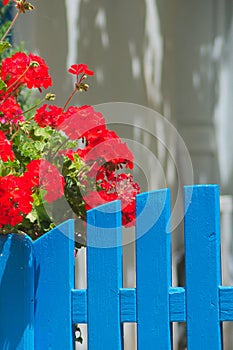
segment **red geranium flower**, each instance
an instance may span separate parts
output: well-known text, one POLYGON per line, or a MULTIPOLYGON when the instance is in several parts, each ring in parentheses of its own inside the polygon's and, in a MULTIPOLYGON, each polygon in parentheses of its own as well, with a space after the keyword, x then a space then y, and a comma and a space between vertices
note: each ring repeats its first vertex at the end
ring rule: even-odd
POLYGON ((0 159, 4 162, 8 161, 10 159, 12 162, 14 159, 14 154, 12 150, 12 142, 8 140, 3 132, 3 131, 0 130, 0 159))
POLYGON ((106 180, 104 173, 100 173, 102 175, 97 177, 97 182, 100 190, 89 191, 83 198, 85 201, 85 206, 86 210, 88 210, 99 205, 115 200, 121 200, 122 210, 122 224, 128 227, 134 224, 135 216, 135 199, 136 195, 140 192, 140 188, 138 184, 134 182, 131 174, 127 174, 123 173, 116 176, 110 181, 106 180))
POLYGON ((82 198, 86 201, 85 209, 88 210, 95 207, 117 199, 117 194, 115 193, 109 194, 105 191, 103 190, 99 190, 101 191, 92 191, 90 192, 82 198))
POLYGON ((3 5, 6 6, 8 4, 9 0, 3 0, 3 5))
POLYGON ((104 161, 104 163, 110 162, 116 166, 121 163, 126 165, 126 167, 133 169, 133 155, 126 144, 119 138, 115 132, 106 129, 101 131, 97 134, 94 129, 92 133, 91 129, 86 135, 87 146, 83 149, 78 149, 77 154, 83 159, 87 162, 96 161, 102 166, 104 161))
POLYGON ((51 106, 53 105, 47 106, 49 105, 45 104, 43 106, 37 109, 34 119, 37 124, 41 127, 43 128, 47 126, 49 126, 52 128, 56 128, 64 121, 64 117, 62 108, 61 107, 51 106), (48 106, 49 112, 47 109, 48 106))
POLYGON ((73 64, 73 66, 72 64, 68 70, 68 72, 75 75, 84 74, 91 76, 95 75, 93 71, 89 69, 88 65, 84 64, 73 64))
POLYGON ((83 106, 81 107, 69 107, 67 111, 64 114, 64 122, 59 125, 58 129, 63 131, 72 140, 76 140, 83 137, 86 137, 89 132, 91 131, 96 134, 101 130, 106 128, 105 120, 100 112, 95 111, 92 106, 83 106))
POLYGON ((64 188, 65 182, 63 177, 55 166, 50 163, 46 160, 42 159, 32 160, 27 166, 27 171, 25 172, 24 177, 27 178, 32 187, 39 187, 46 190, 47 192, 44 199, 51 203, 57 199, 62 197, 64 193, 64 188))
POLYGON ((7 224, 14 226, 22 222, 23 216, 29 214, 32 209, 32 201, 33 203, 32 193, 31 189, 28 183, 23 176, 19 177, 13 175, 9 175, 4 177, 0 177, 0 227, 7 224))
POLYGON ((52 85, 52 81, 49 75, 48 71, 49 69, 45 62, 42 58, 31 53, 28 55, 22 52, 18 52, 10 57, 2 60, 1 79, 5 81, 8 87, 12 86, 12 91, 24 84, 30 89, 33 88, 37 88, 41 91, 42 87, 46 89, 52 85))
POLYGON ((23 113, 20 107, 20 106, 13 96, 9 96, 9 97, 0 101, 0 123, 5 124, 18 124, 18 122, 20 122, 24 121, 24 118, 23 113))

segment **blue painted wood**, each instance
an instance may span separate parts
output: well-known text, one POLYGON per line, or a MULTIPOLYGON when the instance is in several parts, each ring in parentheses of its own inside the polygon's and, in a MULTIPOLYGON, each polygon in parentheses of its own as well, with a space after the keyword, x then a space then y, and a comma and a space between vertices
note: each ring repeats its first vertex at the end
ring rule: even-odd
POLYGON ((34 264, 32 250, 32 242, 27 236, 21 235, 13 235, 0 235, 0 349, 5 350, 34 350, 34 286, 33 282, 34 278, 34 264))
POLYGON ((120 311, 119 290, 122 286, 122 254, 121 239, 122 241, 120 202, 116 201, 104 205, 95 209, 88 211, 87 216, 87 284, 87 309, 88 331, 88 350, 101 350, 105 349, 118 350, 122 350, 122 328, 120 322, 120 311))
POLYGON ((170 233, 167 229, 170 216, 170 193, 168 189, 141 194, 137 196, 136 207, 137 214, 136 233, 136 262, 137 272, 136 277, 137 299, 137 330, 138 350, 171 349, 171 333, 169 307, 169 289, 171 286, 171 238, 170 233))
MULTIPOLYGON (((136 312, 137 308, 136 301, 136 288, 120 288, 120 317, 121 323, 134 323, 137 321, 136 312)), ((170 322, 186 322, 185 288, 179 287, 174 288, 170 288, 169 293, 170 322)), ((72 317, 73 323, 87 323, 87 290, 77 290, 73 289, 72 292, 72 317)), ((228 293, 227 294, 224 288, 223 292, 226 294, 223 297, 223 313, 225 313, 229 304, 232 306, 233 301, 232 294, 228 293)), ((224 320, 232 320, 233 313, 232 311, 226 316, 229 318, 224 320)))
POLYGON ((71 289, 74 288, 74 225, 72 220, 68 220, 43 236, 34 242, 35 264, 35 350, 48 349, 54 350, 59 349, 63 349, 70 350, 74 348, 72 328, 71 295, 71 289))
POLYGON ((221 286, 219 287, 220 307, 220 320, 223 321, 233 321, 233 287, 231 286, 221 286))
POLYGON ((73 289, 71 292, 71 298, 72 306, 71 304, 72 310, 72 323, 75 324, 81 323, 86 324, 87 322, 87 290, 79 290, 73 289))
MULTIPOLYGON (((169 296, 170 322, 186 322, 186 302, 185 289, 182 287, 172 287, 169 291, 169 296)), ((120 291, 120 304, 121 322, 136 322, 136 288, 121 288, 120 291)), ((87 290, 77 290, 73 289, 72 292, 72 315, 73 323, 87 323, 87 290)), ((233 321, 233 286, 219 286, 220 317, 220 321, 233 321)))
POLYGON ((169 306, 170 312, 170 321, 173 322, 185 322, 186 320, 186 302, 185 289, 182 287, 177 287, 173 288, 170 288, 169 295, 169 302, 170 308, 169 306))
POLYGON ((188 350, 207 349, 222 350, 221 321, 233 321, 233 286, 221 286, 219 214, 219 188, 214 185, 185 187, 185 233, 186 287, 171 287, 171 239, 167 224, 170 218, 170 198, 168 189, 142 194, 137 197, 136 253, 137 275, 136 288, 122 288, 122 243, 120 202, 113 202, 87 212, 87 274, 88 290, 74 290, 74 232, 73 221, 67 221, 33 243, 28 237, 21 235, 0 236, 0 349, 9 350, 73 349, 73 340, 72 323, 88 323, 88 350, 122 350, 122 322, 138 322, 138 349, 171 349, 170 322, 187 322, 187 332, 188 350))
POLYGON ((122 288, 120 291, 120 302, 121 322, 123 323, 132 322, 136 322, 136 317, 137 319, 136 312, 136 290, 135 288, 129 289, 131 288, 122 288))
POLYGON ((187 341, 189 350, 205 349, 218 350, 222 349, 222 343, 221 328, 219 316, 220 312, 219 307, 219 286, 221 282, 220 255, 220 229, 219 188, 215 185, 201 185, 199 186, 189 186, 185 188, 185 209, 187 209, 185 217, 185 248, 186 298, 187 314, 186 318, 187 326, 187 341))

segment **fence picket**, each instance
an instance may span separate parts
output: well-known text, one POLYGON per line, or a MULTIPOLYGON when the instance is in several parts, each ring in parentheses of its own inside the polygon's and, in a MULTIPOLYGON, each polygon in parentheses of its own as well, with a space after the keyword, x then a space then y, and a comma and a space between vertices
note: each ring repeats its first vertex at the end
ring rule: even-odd
POLYGON ((120 289, 122 286, 122 273, 121 220, 120 202, 112 202, 91 210, 87 214, 87 286, 87 308, 88 330, 88 350, 101 350, 105 349, 118 350, 122 350, 122 327, 120 321, 120 289))
POLYGON ((0 349, 15 350, 33 350, 34 344, 34 265, 32 247, 32 242, 26 235, 7 235, 1 236, 0 243, 0 349))
POLYGON ((219 188, 215 185, 201 186, 187 186, 185 189, 185 209, 187 209, 185 217, 185 257, 186 289, 186 309, 187 313, 186 317, 187 327, 187 342, 189 350, 203 349, 222 350, 222 342, 219 303, 219 286, 221 282, 220 251, 220 229, 219 188))
POLYGON ((65 349, 70 350, 74 349, 73 331, 73 323, 88 323, 88 350, 123 350, 122 323, 127 322, 137 322, 137 350, 145 350, 164 349, 168 350, 172 349, 171 322, 187 322, 187 350, 222 350, 222 342, 221 321, 233 321, 233 286, 221 286, 219 187, 214 185, 185 186, 185 215, 184 219, 185 243, 185 265, 186 287, 171 287, 171 236, 168 223, 170 219, 170 191, 166 189, 141 194, 137 196, 136 205, 137 216, 136 229, 136 288, 122 288, 122 243, 121 208, 119 200, 87 211, 87 290, 74 290, 74 226, 72 220, 65 222, 32 243, 31 239, 23 235, 0 235, 0 349, 17 350, 65 349))
POLYGON ((72 328, 71 297, 71 290, 74 286, 74 232, 73 221, 69 220, 58 226, 34 242, 35 260, 35 350, 48 349, 54 350, 61 349, 70 350, 74 348, 74 344, 72 328))
POLYGON ((138 350, 171 349, 171 333, 169 309, 169 289, 171 285, 171 241, 170 232, 167 232, 168 223, 170 216, 170 194, 168 189, 141 194, 137 196, 136 252, 136 272, 137 308, 138 350))

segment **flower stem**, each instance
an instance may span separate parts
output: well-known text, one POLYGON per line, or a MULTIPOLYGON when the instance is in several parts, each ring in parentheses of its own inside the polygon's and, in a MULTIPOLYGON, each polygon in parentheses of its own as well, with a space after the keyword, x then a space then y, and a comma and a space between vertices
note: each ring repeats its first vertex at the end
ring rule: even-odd
POLYGON ((26 132, 19 126, 21 125, 17 125, 18 128, 17 129, 11 137, 10 139, 11 143, 17 135, 21 132, 22 132, 27 136, 28 136, 26 132))
POLYGON ((68 98, 63 108, 63 112, 64 112, 67 106, 77 91, 79 91, 80 85, 82 81, 86 78, 86 76, 87 75, 83 74, 78 81, 78 75, 77 78, 77 82, 75 83, 75 87, 73 91, 69 97, 68 98))
POLYGON ((78 90, 77 89, 75 85, 75 88, 71 94, 68 98, 63 108, 63 112, 64 112, 67 106, 75 94, 78 90))
POLYGON ((9 27, 3 36, 0 41, 4 41, 7 36, 11 30, 19 16, 20 12, 21 11, 18 11, 12 21, 9 27))
MULTIPOLYGON (((23 114, 27 113, 36 108, 47 99, 44 98, 42 99, 36 104, 28 109, 24 111, 23 110, 23 114)), ((28 120, 27 118, 27 122, 33 120, 34 116, 35 115, 31 116, 28 120)))
POLYGON ((70 140, 68 138, 66 139, 58 146, 57 150, 53 153, 51 157, 52 159, 55 158, 55 157, 60 149, 70 140))
MULTIPOLYGON (((23 112, 21 115, 25 115, 23 114, 27 113, 36 108, 44 101, 45 101, 45 98, 42 99, 35 105, 28 109, 24 111, 23 112)), ((12 134, 11 141, 16 137, 20 130, 20 129, 19 127, 13 135, 12 134)), ((29 118, 30 119, 25 120, 25 123, 27 123, 34 119, 34 115, 29 118)), ((17 115, 20 116, 20 115, 21 114, 17 115)))
POLYGON ((12 136, 10 140, 12 142, 15 137, 17 136, 20 131, 20 128, 18 128, 14 134, 12 136))

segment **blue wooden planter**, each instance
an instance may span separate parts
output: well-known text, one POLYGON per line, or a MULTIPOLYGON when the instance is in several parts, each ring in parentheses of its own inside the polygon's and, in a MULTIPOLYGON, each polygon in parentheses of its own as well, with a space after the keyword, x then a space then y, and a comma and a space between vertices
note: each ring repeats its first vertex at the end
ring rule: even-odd
POLYGON ((219 188, 215 185, 185 187, 184 201, 185 205, 185 262, 186 288, 171 286, 171 235, 169 231, 170 207, 170 195, 167 189, 137 195, 136 252, 136 288, 128 289, 122 288, 122 244, 120 202, 116 201, 89 211, 87 217, 87 290, 74 290, 74 228, 72 220, 65 222, 33 243, 27 236, 15 235, 0 236, 0 349, 15 350, 68 350, 74 348, 72 325, 76 323, 88 323, 88 350, 123 350, 123 322, 137 322, 137 350, 172 349, 171 322, 187 322, 187 341, 189 350, 205 349, 218 350, 222 349, 221 321, 233 321, 233 287, 221 287, 220 246, 220 233, 219 188))

